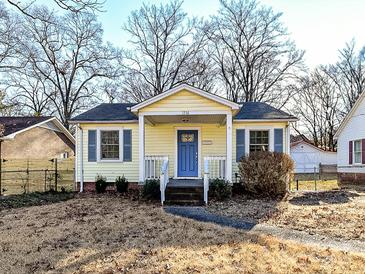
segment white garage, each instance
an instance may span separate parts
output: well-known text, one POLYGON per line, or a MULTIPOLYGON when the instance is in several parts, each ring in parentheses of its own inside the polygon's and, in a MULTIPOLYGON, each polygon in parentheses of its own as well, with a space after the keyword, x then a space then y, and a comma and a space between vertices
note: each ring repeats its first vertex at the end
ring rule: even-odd
POLYGON ((337 165, 337 152, 326 151, 311 144, 303 140, 301 141, 295 142, 291 144, 291 156, 295 163, 295 173, 318 173, 320 164, 323 165, 337 165))

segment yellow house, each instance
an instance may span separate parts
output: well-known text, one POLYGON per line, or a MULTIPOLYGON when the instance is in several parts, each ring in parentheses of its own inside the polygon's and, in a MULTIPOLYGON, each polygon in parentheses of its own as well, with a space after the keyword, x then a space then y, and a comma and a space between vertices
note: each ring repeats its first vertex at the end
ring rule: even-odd
POLYGON ((289 123, 298 120, 293 116, 259 101, 239 104, 188 85, 184 84, 137 104, 102 104, 74 118, 70 122, 77 125, 76 138, 76 182, 82 192, 94 186, 95 176, 100 175, 105 176, 109 182, 114 182, 116 177, 124 175, 131 182, 142 184, 149 179, 160 179, 161 201, 165 201, 166 187, 202 187, 202 199, 207 203, 209 179, 220 178, 232 183, 237 180, 238 160, 243 156, 253 151, 263 150, 290 153, 289 123))

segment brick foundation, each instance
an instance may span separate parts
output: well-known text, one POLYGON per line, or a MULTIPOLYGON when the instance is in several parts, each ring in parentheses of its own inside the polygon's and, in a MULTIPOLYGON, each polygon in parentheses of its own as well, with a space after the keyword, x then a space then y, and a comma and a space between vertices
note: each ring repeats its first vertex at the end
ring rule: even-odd
MULTIPOLYGON (((84 192, 95 192, 95 182, 84 182, 84 192)), ((138 190, 142 188, 142 186, 137 183, 133 182, 130 182, 128 188, 128 190, 138 190)), ((112 192, 116 191, 116 189, 115 185, 111 185, 107 187, 107 191, 111 191, 112 192)), ((78 181, 76 184, 76 191, 79 191, 80 189, 80 184, 78 181)))
POLYGON ((338 178, 339 186, 342 188, 356 188, 360 187, 361 188, 365 188, 365 173, 338 173, 338 178))

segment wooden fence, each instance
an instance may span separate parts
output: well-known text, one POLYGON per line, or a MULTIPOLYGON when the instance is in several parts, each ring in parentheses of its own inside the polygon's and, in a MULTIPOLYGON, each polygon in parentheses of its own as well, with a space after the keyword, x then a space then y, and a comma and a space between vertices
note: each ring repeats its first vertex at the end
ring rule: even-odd
POLYGON ((66 190, 68 191, 73 190, 74 174, 74 158, 66 159, 58 159, 2 159, 0 162, 0 195, 8 195, 28 193, 37 191, 41 192, 53 190, 57 191, 66 190))

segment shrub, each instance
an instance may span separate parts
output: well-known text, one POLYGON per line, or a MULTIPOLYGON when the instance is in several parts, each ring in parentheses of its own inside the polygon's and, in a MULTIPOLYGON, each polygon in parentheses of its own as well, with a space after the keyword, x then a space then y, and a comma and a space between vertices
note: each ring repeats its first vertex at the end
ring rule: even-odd
POLYGON ((232 193, 232 191, 231 187, 226 181, 222 179, 217 178, 210 181, 209 191, 211 196, 216 199, 221 201, 231 197, 232 193))
POLYGON ((99 174, 96 178, 95 183, 95 189, 97 193, 104 193, 106 190, 108 183, 107 185, 107 181, 106 177, 104 177, 100 175, 99 174))
POLYGON ((155 200, 160 199, 160 185, 159 180, 155 179, 148 179, 150 180, 146 180, 142 191, 142 196, 147 199, 153 199, 155 200))
POLYGON ((127 192, 129 183, 127 179, 123 176, 118 176, 115 181, 116 187, 117 192, 122 193, 123 193, 127 192))
POLYGON ((275 152, 253 152, 248 156, 242 158, 239 164, 240 175, 243 182, 244 190, 250 194, 269 197, 281 196, 286 193, 289 180, 294 168, 294 162, 287 154, 275 152))

